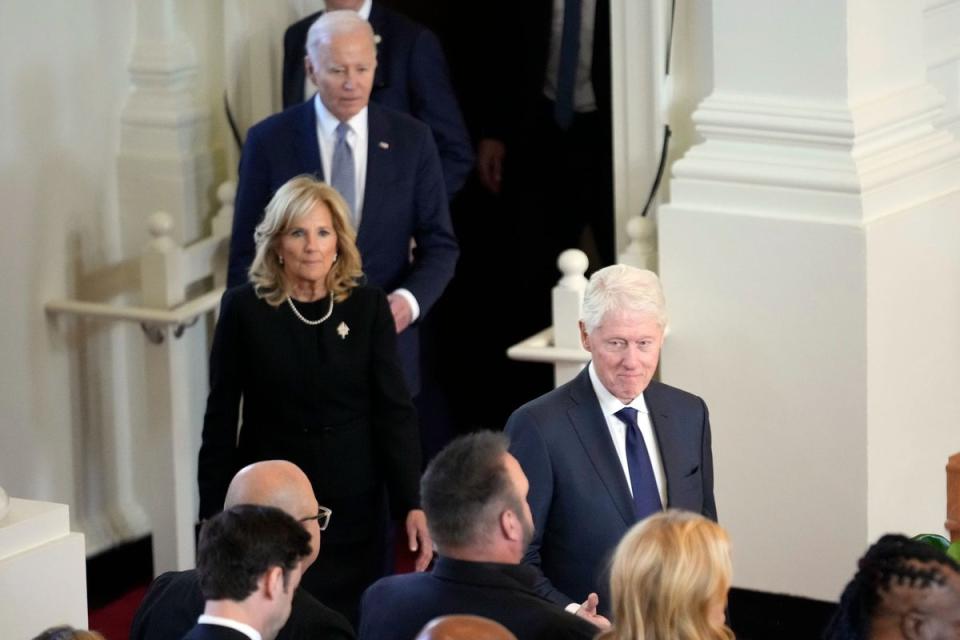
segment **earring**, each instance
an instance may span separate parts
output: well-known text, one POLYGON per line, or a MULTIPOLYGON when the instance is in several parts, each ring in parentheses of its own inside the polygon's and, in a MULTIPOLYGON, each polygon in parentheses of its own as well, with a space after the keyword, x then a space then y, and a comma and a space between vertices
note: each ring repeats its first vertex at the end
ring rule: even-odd
POLYGON ((334 263, 337 262, 339 255, 338 257, 338 253, 335 253, 333 260, 334 263))
POLYGON ((284 260, 282 255, 278 254, 277 255, 280 266, 284 264, 284 260))

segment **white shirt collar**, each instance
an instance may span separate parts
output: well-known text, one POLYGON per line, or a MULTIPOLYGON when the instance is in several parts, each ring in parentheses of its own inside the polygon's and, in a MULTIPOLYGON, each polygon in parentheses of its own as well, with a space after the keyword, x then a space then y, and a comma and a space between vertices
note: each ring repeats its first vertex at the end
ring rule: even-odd
POLYGON ((221 626, 231 628, 246 635, 252 640, 263 640, 259 631, 249 625, 231 619, 205 614, 201 614, 198 619, 198 624, 207 624, 221 626))
POLYGON ((356 12, 365 20, 369 21, 369 16, 371 11, 372 5, 372 0, 365 0, 361 7, 356 12))
MULTIPOLYGON (((328 139, 335 139, 335 131, 340 121, 325 107, 318 93, 314 98, 314 103, 317 121, 323 135, 328 139)), ((360 112, 347 121, 347 123, 360 140, 366 140, 366 136, 368 119, 368 107, 364 107, 360 112)))
POLYGON ((626 406, 634 407, 638 412, 645 413, 649 413, 642 393, 635 398, 632 402, 627 405, 610 393, 600 380, 595 370, 594 363, 591 361, 588 366, 588 371, 591 383, 599 403, 604 416, 610 416, 626 406))

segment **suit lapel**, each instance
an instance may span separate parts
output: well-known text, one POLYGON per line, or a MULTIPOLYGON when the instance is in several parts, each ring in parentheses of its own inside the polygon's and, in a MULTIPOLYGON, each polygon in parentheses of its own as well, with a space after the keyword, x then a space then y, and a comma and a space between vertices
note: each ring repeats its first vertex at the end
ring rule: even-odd
POLYGON ((382 210, 381 202, 384 196, 384 190, 383 185, 393 184, 389 177, 393 167, 392 163, 389 126, 381 111, 374 103, 368 105, 368 148, 363 207, 360 225, 358 232, 358 239, 362 238, 370 232, 364 233, 369 228, 375 228, 379 224, 377 219, 382 210))
POLYGON ((678 474, 682 474, 686 470, 678 468, 678 462, 683 459, 684 443, 678 439, 678 434, 670 415, 657 383, 652 382, 644 392, 644 400, 650 413, 651 422, 655 433, 667 484, 667 503, 666 508, 673 504, 672 487, 676 486, 679 479, 678 474))
POLYGON ((313 98, 294 108, 299 110, 296 115, 297 121, 297 132, 294 138, 294 151, 299 161, 299 166, 303 167, 306 171, 312 173, 320 180, 324 180, 324 170, 321 160, 316 125, 316 113, 313 98))
POLYGON ((624 522, 628 527, 636 521, 633 500, 629 490, 620 460, 613 445, 606 423, 590 381, 588 369, 585 367, 570 386, 570 396, 573 404, 568 411, 568 415, 586 453, 614 503, 624 522))

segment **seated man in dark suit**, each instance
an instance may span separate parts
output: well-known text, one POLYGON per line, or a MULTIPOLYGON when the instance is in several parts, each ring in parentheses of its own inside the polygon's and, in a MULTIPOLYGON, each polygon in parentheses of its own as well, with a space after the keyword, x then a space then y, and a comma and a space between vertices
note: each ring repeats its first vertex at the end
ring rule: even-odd
MULTIPOLYGON (((326 10, 353 10, 369 22, 377 36, 377 67, 374 75, 371 101, 407 114, 429 125, 438 149, 448 194, 452 198, 463 186, 472 168, 473 156, 471 141, 452 87, 444 54, 436 36, 427 28, 391 9, 371 0, 326 0, 326 10)), ((304 62, 308 29, 322 13, 317 11, 290 26, 284 34, 283 85, 283 107, 288 108, 299 104, 314 94, 314 88, 307 81, 304 62)))
POLYGON ((198 572, 201 590, 206 600, 204 611, 193 628, 184 636, 184 640, 274 640, 291 613, 292 601, 302 574, 301 561, 311 553, 310 536, 298 521, 283 511, 273 507, 250 505, 237 505, 218 514, 206 522, 201 531, 198 546, 198 572))
POLYGON ((432 572, 391 576, 380 580, 366 590, 361 603, 359 638, 373 640, 409 640, 429 621, 441 615, 468 614, 490 618, 506 627, 521 640, 565 638, 591 639, 597 630, 593 625, 538 596, 533 590, 531 570, 519 564, 534 529, 526 499, 528 483, 515 459, 507 452, 508 440, 501 434, 479 432, 456 439, 434 458, 421 479, 422 503, 439 556, 432 572))
MULTIPOLYGON (((321 528, 325 528, 329 518, 319 506, 308 478, 297 466, 287 461, 273 460, 251 464, 237 473, 229 487, 224 508, 242 504, 252 504, 276 507, 298 519, 311 536, 311 553, 302 560, 302 571, 306 570, 316 559, 320 546, 321 528)), ((163 573, 154 580, 135 615, 129 636, 131 640, 165 640, 182 637, 194 624, 205 607, 196 570, 163 573)), ((302 588, 294 593, 290 618, 277 636, 278 640, 305 640, 316 638, 335 640, 352 640, 355 636, 349 622, 340 614, 325 606, 302 588)))
POLYGON ((530 481, 530 504, 537 529, 524 561, 538 572, 537 592, 559 605, 574 608, 587 594, 598 593, 601 613, 609 611, 607 568, 611 553, 627 530, 637 521, 668 506, 688 510, 716 520, 710 426, 706 405, 699 397, 652 380, 658 364, 666 323, 663 295, 656 273, 618 264, 595 272, 588 283, 582 308, 580 325, 582 344, 593 360, 575 379, 520 407, 510 417, 505 428, 511 439, 511 453, 516 457, 530 481))
POLYGON ((301 174, 313 174, 334 186, 349 204, 368 282, 387 291, 398 334, 397 347, 412 396, 419 390, 419 347, 416 320, 428 312, 452 278, 459 250, 452 229, 442 171, 433 138, 427 126, 407 115, 369 102, 377 62, 373 31, 368 23, 354 11, 325 12, 310 28, 307 45, 310 76, 319 89, 316 98, 270 117, 250 129, 241 156, 229 260, 228 286, 246 283, 254 252, 254 230, 274 192, 289 179, 301 174), (411 260, 411 240, 416 244, 411 260))

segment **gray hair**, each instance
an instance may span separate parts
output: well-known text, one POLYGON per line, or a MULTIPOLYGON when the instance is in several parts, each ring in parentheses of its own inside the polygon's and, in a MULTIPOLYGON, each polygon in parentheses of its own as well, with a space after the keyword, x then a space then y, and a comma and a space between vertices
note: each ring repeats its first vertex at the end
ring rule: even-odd
POLYGON ((581 319, 588 333, 594 331, 602 322, 606 314, 619 311, 630 311, 652 315, 662 329, 666 329, 668 319, 665 306, 665 301, 659 278, 656 273, 621 264, 606 267, 595 272, 591 277, 587 285, 581 311, 581 319))
POLYGON ((319 52, 322 46, 328 45, 334 37, 362 31, 369 35, 371 46, 376 50, 374 31, 369 23, 352 10, 325 11, 311 26, 308 31, 306 43, 306 52, 312 62, 317 65, 319 59, 319 52))
POLYGON ((496 523, 499 515, 505 508, 513 510, 519 515, 523 513, 523 505, 509 476, 505 463, 510 440, 504 434, 487 431, 481 431, 457 438, 438 453, 428 466, 421 479, 421 497, 431 536, 443 553, 443 547, 463 548, 484 543, 489 532, 496 523))

